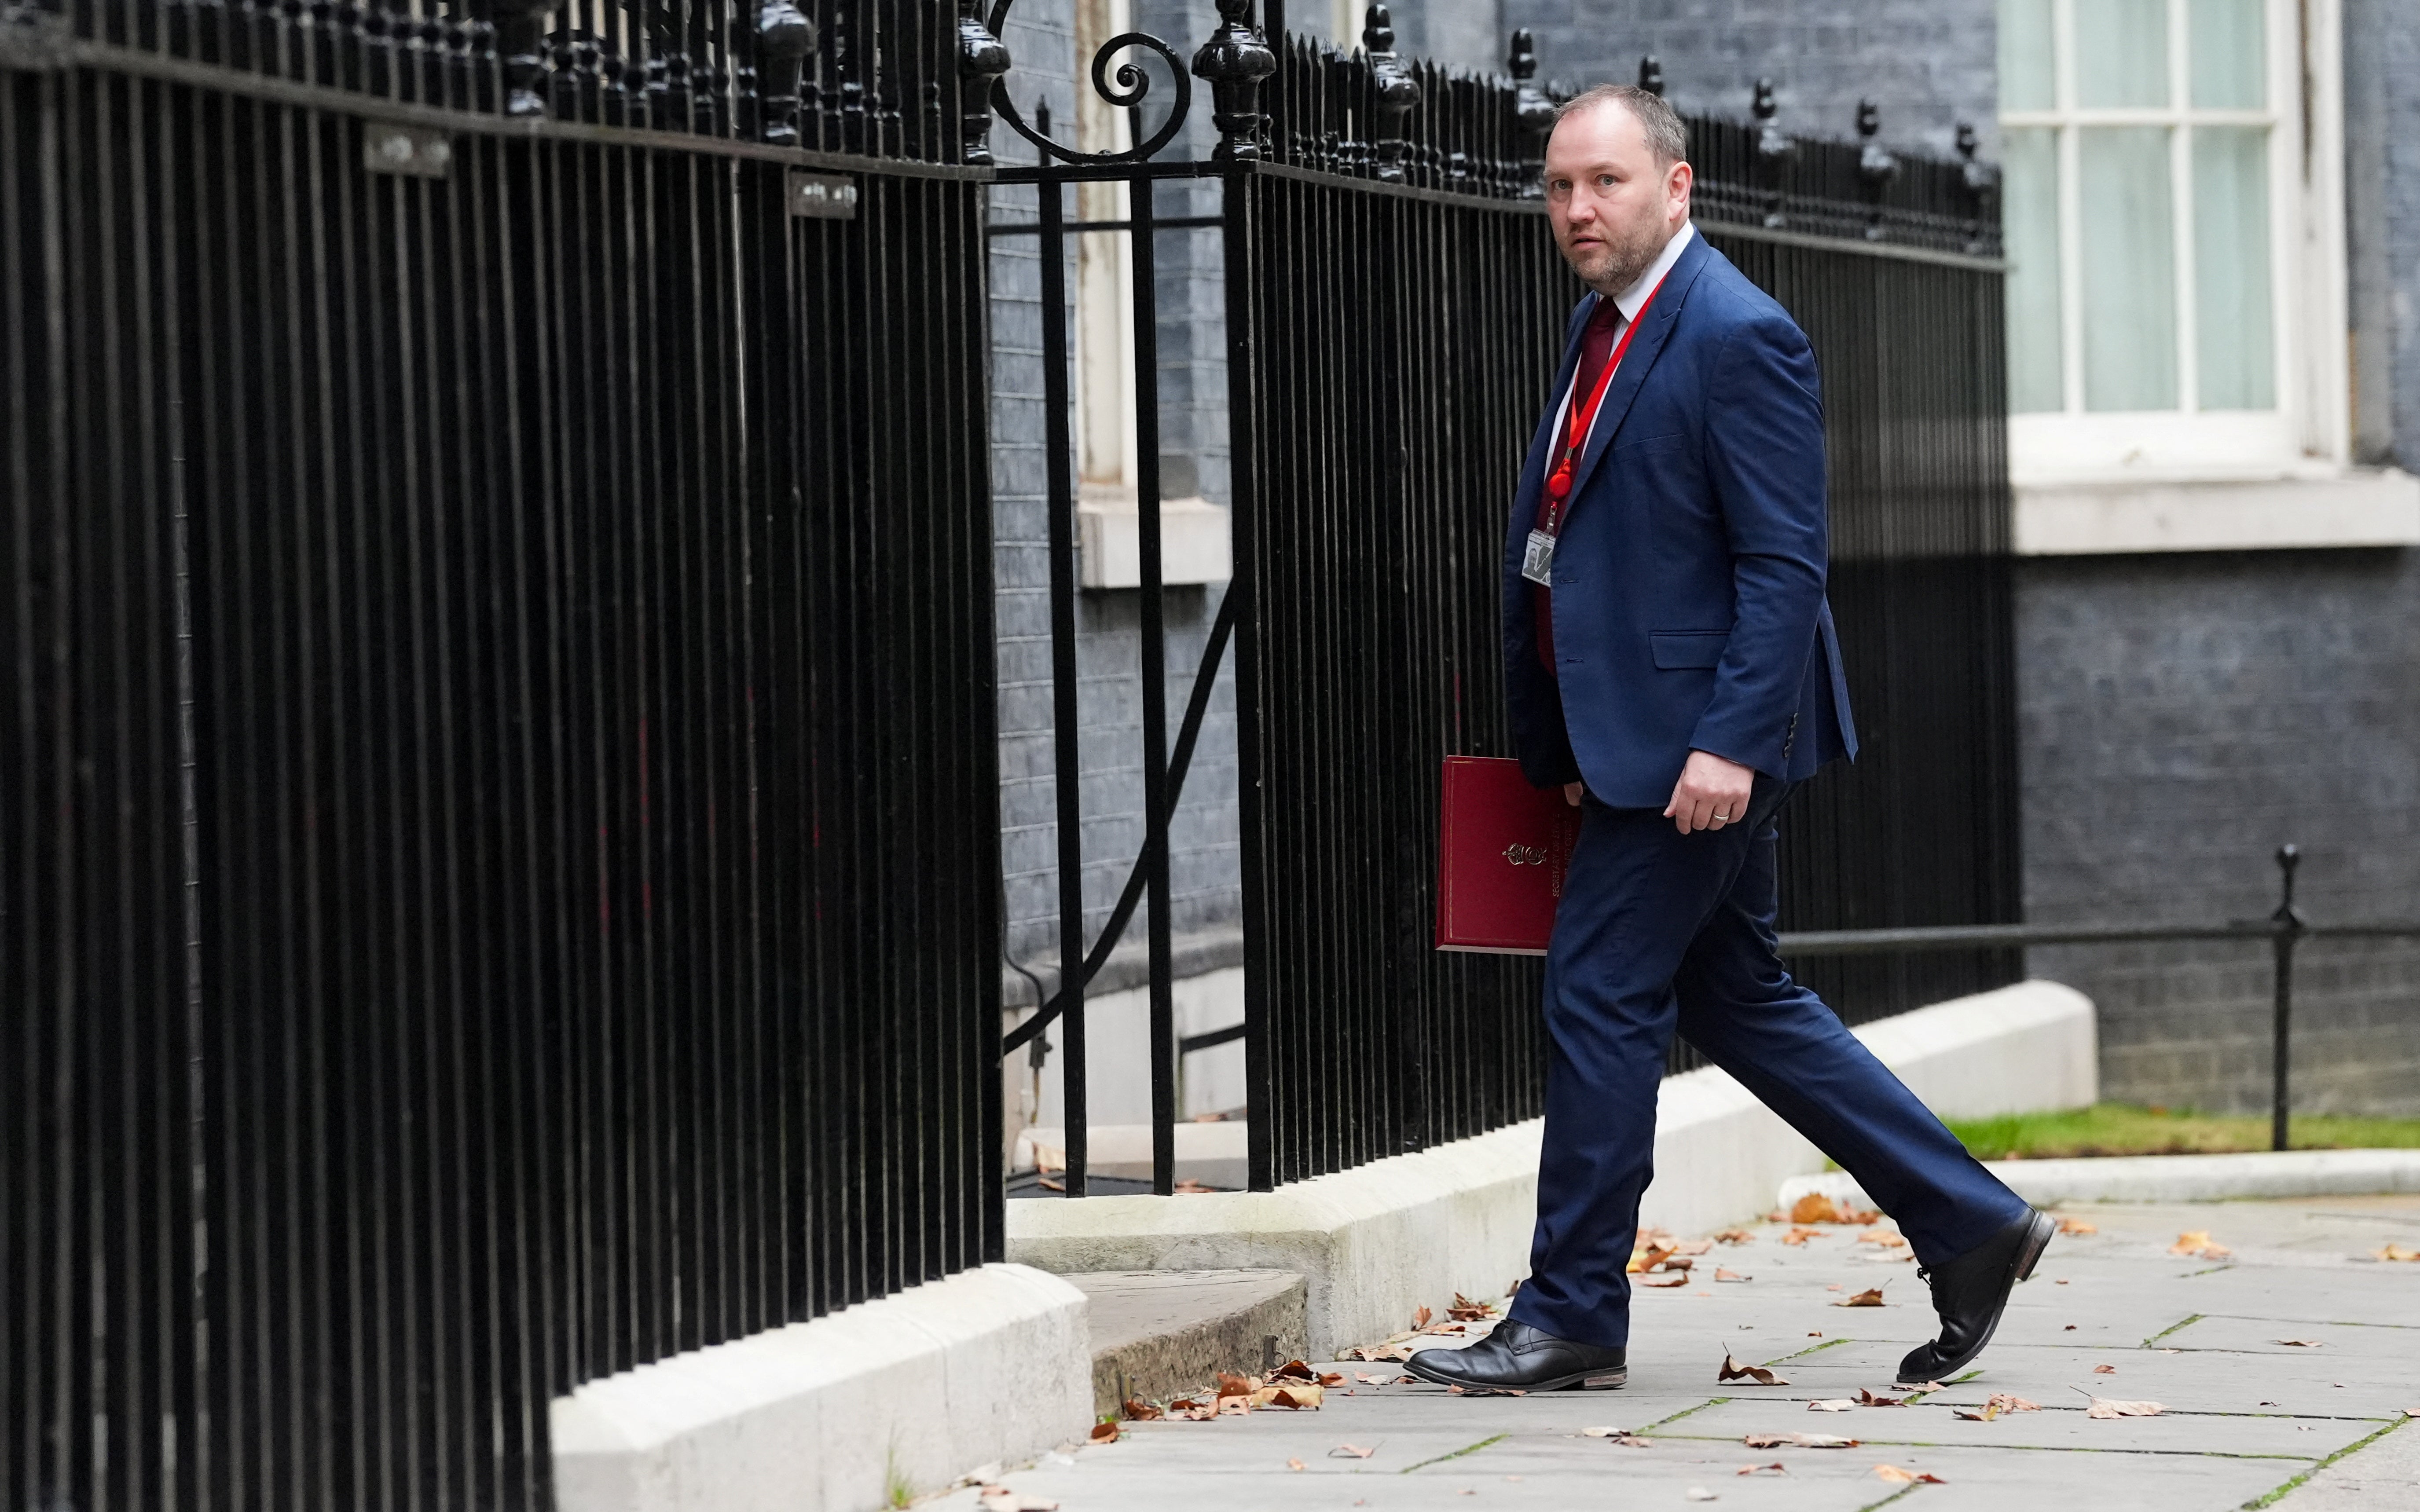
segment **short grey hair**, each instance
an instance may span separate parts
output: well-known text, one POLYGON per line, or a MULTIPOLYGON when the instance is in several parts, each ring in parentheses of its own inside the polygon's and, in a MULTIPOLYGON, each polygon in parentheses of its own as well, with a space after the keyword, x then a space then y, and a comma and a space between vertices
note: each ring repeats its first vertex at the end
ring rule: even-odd
POLYGON ((1662 167, 1667 167, 1686 158, 1687 135, 1685 125, 1671 105, 1657 94, 1633 85, 1610 84, 1595 85, 1560 103, 1554 117, 1558 124, 1567 116, 1607 104, 1618 104, 1628 110, 1641 125, 1649 147, 1662 167))

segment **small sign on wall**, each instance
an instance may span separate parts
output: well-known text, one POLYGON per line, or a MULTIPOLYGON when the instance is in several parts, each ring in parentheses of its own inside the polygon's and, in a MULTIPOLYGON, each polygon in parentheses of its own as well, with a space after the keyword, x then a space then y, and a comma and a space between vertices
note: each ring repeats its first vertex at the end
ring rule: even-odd
POLYGON ((366 122, 364 134, 364 163, 368 172, 441 179, 446 177, 453 154, 448 137, 442 131, 387 122, 366 122))
POLYGON ((828 175, 794 170, 789 175, 789 195, 790 212, 794 217, 840 220, 847 221, 855 218, 859 189, 854 179, 844 176, 828 175))

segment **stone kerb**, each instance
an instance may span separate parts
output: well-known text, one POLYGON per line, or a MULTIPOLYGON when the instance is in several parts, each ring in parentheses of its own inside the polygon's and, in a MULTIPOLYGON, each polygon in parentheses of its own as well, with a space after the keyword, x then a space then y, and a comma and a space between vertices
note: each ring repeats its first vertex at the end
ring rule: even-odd
MULTIPOLYGON (((1493 1297, 1527 1270, 1542 1124, 1534 1120, 1426 1151, 1399 1156, 1270 1192, 1019 1201, 1009 1204, 1009 1258, 1059 1273, 1179 1269, 1276 1269, 1304 1275, 1311 1347, 1319 1355, 1401 1331, 1419 1306, 1439 1307, 1456 1292, 1493 1297)), ((1943 1116, 1972 1117, 2086 1105, 2097 1100, 2097 1048, 2091 1002, 2058 983, 2033 981, 1931 1007, 1859 1028, 1858 1035, 1943 1116)), ((1642 1202, 1642 1220, 1682 1232, 1702 1232, 1762 1212, 1781 1180, 1823 1168, 1823 1156, 1724 1072, 1711 1069, 1668 1079, 1660 1090, 1655 1180, 1642 1202)))

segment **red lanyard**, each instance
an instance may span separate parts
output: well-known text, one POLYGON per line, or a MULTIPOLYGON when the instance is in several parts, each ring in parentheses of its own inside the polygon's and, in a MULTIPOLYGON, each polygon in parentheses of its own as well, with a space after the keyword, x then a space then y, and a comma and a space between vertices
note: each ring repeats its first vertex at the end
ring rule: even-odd
POLYGON ((1549 500, 1547 515, 1542 528, 1548 536, 1557 536, 1572 487, 1575 461, 1585 446, 1596 414, 1633 336, 1637 333, 1661 287, 1661 278, 1617 341, 1591 393, 1572 408, 1569 440, 1544 486, 1549 500))

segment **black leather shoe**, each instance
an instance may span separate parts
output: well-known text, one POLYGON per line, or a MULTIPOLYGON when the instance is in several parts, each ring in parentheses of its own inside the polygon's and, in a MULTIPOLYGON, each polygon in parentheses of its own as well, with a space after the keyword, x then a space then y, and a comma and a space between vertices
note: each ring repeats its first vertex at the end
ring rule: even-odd
POLYGON ((1597 1347, 1558 1338, 1528 1324, 1506 1320, 1484 1338, 1465 1348, 1427 1350, 1411 1355, 1405 1368, 1425 1381, 1471 1389, 1545 1391, 1569 1388, 1617 1389, 1626 1382, 1625 1349, 1619 1347, 1597 1347))
POLYGON ((2031 1211, 1990 1239, 1934 1272, 1918 1272, 1929 1282, 1942 1326, 1940 1337, 1909 1352, 1900 1365, 1897 1380, 1902 1384, 1944 1381, 1978 1357, 1995 1331, 2015 1283, 2028 1279, 2057 1227, 2047 1213, 2031 1211))

